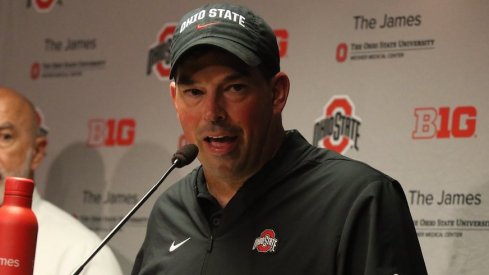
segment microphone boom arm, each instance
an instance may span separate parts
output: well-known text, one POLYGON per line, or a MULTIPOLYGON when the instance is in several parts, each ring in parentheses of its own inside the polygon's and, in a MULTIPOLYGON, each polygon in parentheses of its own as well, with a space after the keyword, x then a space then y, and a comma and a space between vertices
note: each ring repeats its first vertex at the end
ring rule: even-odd
POLYGON ((72 275, 79 275, 83 270, 86 265, 100 250, 118 231, 132 216, 141 206, 156 190, 166 178, 170 173, 173 170, 178 167, 179 159, 175 159, 170 167, 160 179, 143 197, 122 219, 108 234, 94 251, 90 255, 76 270, 72 275))

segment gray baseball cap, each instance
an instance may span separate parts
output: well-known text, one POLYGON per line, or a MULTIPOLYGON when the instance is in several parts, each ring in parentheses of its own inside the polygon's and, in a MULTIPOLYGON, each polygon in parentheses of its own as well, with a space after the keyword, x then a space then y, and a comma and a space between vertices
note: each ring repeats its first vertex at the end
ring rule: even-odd
POLYGON ((208 4, 189 12, 183 16, 174 32, 170 50, 170 61, 171 65, 170 78, 171 80, 174 76, 176 65, 183 54, 193 47, 200 45, 212 45, 223 49, 231 53, 239 58, 248 65, 253 67, 261 64, 274 73, 280 71, 280 60, 278 46, 275 34, 269 25, 259 16, 247 8, 239 5, 223 3, 216 4, 208 4))

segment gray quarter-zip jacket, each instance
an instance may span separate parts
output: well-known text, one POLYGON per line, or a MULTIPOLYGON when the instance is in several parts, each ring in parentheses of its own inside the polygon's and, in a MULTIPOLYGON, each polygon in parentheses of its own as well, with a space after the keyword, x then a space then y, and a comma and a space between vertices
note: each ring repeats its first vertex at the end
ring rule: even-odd
POLYGON ((151 213, 144 242, 138 254, 132 271, 132 275, 193 275, 202 274, 211 275, 286 274, 361 275, 423 275, 427 273, 422 254, 404 192, 397 181, 365 164, 351 159, 331 151, 311 146, 296 130, 287 131, 285 140, 274 158, 245 183, 223 210, 211 205, 216 204, 206 190, 202 167, 197 168, 171 187, 158 198, 151 213))

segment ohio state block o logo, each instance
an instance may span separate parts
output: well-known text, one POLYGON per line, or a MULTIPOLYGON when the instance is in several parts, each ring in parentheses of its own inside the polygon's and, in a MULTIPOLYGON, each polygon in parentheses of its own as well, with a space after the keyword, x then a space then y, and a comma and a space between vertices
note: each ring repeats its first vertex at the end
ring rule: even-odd
POLYGON ((261 253, 271 253, 276 252, 276 247, 278 242, 275 231, 271 229, 265 229, 260 235, 257 239, 256 237, 253 247, 253 250, 255 250, 261 253))
MULTIPOLYGON (((173 24, 164 27, 159 36, 158 42, 161 44, 162 43, 169 43, 169 41, 173 36, 176 26, 173 24)), ((161 78, 165 78, 169 77, 170 73, 170 64, 167 65, 163 63, 165 62, 163 61, 156 63, 156 67, 157 73, 161 78)))
POLYGON ((56 2, 56 0, 34 0, 34 5, 37 11, 42 12, 47 12, 51 10, 55 4, 56 2))
MULTIPOLYGON (((337 111, 343 111, 345 116, 351 117, 353 108, 351 103, 347 97, 336 97, 327 105, 325 113, 326 117, 333 117, 337 111)), ((323 147, 331 149, 337 152, 343 152, 350 143, 350 139, 345 136, 341 136, 338 143, 332 143, 333 138, 331 137, 323 139, 323 147)))
POLYGON ((31 65, 30 73, 31 79, 35 80, 39 78, 40 74, 40 64, 36 62, 31 65))

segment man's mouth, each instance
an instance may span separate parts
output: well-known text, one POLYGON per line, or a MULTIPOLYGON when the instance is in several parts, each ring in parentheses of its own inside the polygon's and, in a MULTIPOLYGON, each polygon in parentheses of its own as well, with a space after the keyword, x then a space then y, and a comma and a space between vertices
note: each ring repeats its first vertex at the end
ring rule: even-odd
POLYGON ((234 142, 237 138, 237 136, 208 136, 204 138, 204 141, 208 143, 227 143, 234 142))

